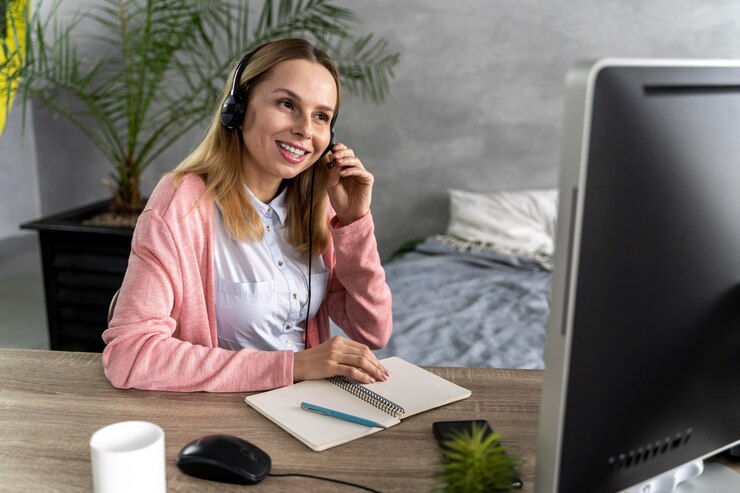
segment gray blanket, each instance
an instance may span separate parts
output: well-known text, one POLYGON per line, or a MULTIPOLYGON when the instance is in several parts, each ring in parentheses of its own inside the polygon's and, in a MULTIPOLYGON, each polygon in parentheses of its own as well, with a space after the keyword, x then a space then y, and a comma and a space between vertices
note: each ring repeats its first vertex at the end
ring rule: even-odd
POLYGON ((394 332, 387 347, 375 353, 381 358, 394 355, 418 365, 514 368, 544 368, 543 355, 549 295, 550 273, 538 263, 521 257, 503 255, 489 251, 461 252, 450 247, 438 237, 429 237, 408 253, 384 266, 393 297, 394 332))

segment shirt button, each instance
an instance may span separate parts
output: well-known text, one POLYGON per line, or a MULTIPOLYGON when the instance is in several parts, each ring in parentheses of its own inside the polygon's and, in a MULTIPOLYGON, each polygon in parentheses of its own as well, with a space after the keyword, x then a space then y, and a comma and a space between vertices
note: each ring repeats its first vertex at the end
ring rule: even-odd
POLYGON ((295 300, 297 299, 297 293, 292 293, 292 299, 295 300))
POLYGON ((279 260, 277 263, 278 266, 281 267, 284 265, 283 262, 284 261, 279 260))
POLYGON ((284 327, 285 330, 288 331, 290 330, 291 326, 290 324, 286 324, 284 327))
POLYGON ((292 345, 291 341, 287 341, 286 345, 289 347, 293 346, 292 345))
POLYGON ((266 226, 266 231, 270 232, 272 229, 273 228, 269 225, 266 226))

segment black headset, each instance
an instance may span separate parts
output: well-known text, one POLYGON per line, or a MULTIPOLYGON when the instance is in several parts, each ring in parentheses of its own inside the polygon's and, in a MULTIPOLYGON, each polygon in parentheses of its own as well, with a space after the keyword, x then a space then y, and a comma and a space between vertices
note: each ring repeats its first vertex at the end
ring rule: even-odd
MULTIPOLYGON (((252 57, 262 47, 259 47, 254 50, 246 54, 240 61, 237 66, 231 86, 230 92, 221 106, 221 124, 231 130, 239 128, 244 120, 246 110, 247 96, 246 91, 239 91, 238 86, 241 75, 252 57)), ((323 158, 331 149, 334 145, 334 127, 338 114, 334 114, 330 123, 330 143, 318 159, 323 158)), ((333 165, 332 161, 327 166, 330 170, 333 165)))
MULTIPOLYGON (((221 107, 221 124, 230 130, 238 129, 244 121, 247 99, 246 91, 238 91, 238 84, 242 73, 252 57, 262 47, 258 47, 244 56, 237 65, 229 94, 224 101, 221 107)), ((308 257, 307 300, 305 330, 308 330, 308 325, 310 314, 311 292, 312 239, 312 220, 309 220, 308 236, 309 246, 308 257)), ((337 117, 335 112, 330 123, 330 142, 317 161, 324 157, 333 148, 335 139, 334 127, 337 117)), ((309 208, 309 217, 313 218, 313 188, 315 176, 315 166, 312 166, 309 208)), ((326 165, 330 170, 333 166, 335 161, 331 161, 326 165)))

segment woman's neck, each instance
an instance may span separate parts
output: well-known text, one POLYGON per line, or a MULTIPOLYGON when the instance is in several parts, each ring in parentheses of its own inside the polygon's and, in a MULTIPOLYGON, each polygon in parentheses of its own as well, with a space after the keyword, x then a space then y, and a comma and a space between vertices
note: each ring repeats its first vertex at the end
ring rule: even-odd
POLYGON ((251 176, 247 170, 244 177, 244 183, 256 198, 265 204, 269 204, 279 193, 283 187, 283 179, 260 179, 257 177, 251 176))

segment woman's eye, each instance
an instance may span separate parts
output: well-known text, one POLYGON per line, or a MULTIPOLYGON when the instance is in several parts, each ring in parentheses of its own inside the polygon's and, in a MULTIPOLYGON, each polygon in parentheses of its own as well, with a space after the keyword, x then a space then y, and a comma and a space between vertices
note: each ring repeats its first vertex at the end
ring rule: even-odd
POLYGON ((326 122, 330 120, 329 116, 327 114, 323 113, 319 113, 317 116, 317 118, 321 121, 326 122))
POLYGON ((294 109, 295 107, 294 103, 290 100, 284 99, 279 102, 279 104, 286 108, 290 109, 294 109))

